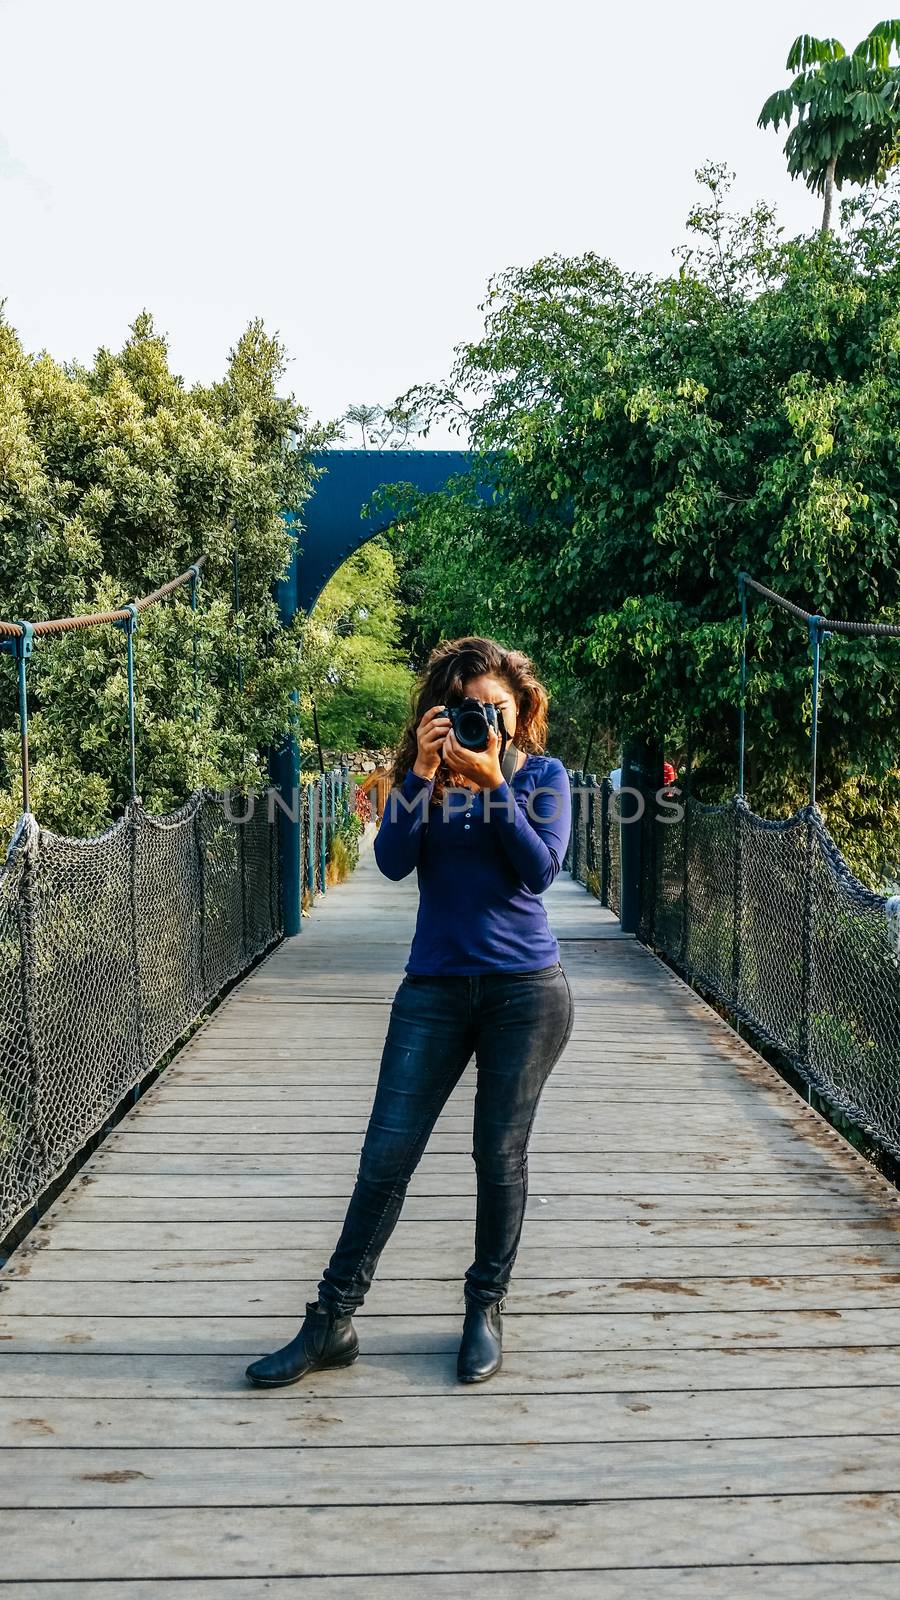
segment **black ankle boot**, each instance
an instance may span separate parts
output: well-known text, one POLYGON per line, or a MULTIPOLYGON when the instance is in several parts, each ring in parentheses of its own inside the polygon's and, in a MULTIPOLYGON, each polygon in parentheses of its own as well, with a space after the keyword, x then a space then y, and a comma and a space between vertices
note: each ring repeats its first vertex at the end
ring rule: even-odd
POLYGON ((246 1370, 246 1376, 252 1384, 262 1387, 279 1387, 294 1383, 310 1371, 351 1365, 357 1358, 360 1350, 350 1315, 336 1314, 332 1309, 317 1302, 307 1303, 305 1319, 298 1333, 290 1343, 273 1353, 251 1364, 246 1370))
POLYGON ((485 1381, 498 1371, 502 1363, 502 1311, 505 1305, 505 1298, 499 1302, 486 1306, 467 1299, 463 1334, 458 1356, 457 1373, 460 1382, 473 1383, 485 1381))

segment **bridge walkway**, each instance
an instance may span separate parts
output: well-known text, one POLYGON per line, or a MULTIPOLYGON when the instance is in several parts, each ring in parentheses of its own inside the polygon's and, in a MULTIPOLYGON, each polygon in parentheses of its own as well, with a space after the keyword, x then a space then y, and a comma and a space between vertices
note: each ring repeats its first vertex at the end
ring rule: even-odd
POLYGON ((664 1590, 668 1600, 817 1599, 895 1596, 900 1581, 900 1217, 895 1194, 701 1001, 569 879, 559 879, 547 899, 578 1005, 573 1037, 544 1094, 534 1131, 528 1216, 507 1313, 505 1368, 488 1386, 460 1388, 453 1373, 474 1214, 471 1066, 439 1122, 358 1325, 364 1355, 353 1368, 265 1394, 243 1384, 245 1362, 292 1335, 336 1235, 355 1170, 390 1004, 409 944, 415 888, 380 880, 369 853, 356 874, 228 998, 98 1152, 0 1273, 0 1496, 3 1536, 0 1600, 101 1596, 125 1600, 301 1600, 452 1600, 483 1595, 495 1600, 631 1600, 664 1590))

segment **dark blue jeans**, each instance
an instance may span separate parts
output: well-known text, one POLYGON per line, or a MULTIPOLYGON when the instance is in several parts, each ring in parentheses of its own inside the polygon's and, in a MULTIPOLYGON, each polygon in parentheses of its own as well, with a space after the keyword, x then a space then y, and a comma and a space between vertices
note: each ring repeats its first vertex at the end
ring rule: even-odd
POLYGON ((356 1182, 339 1239, 319 1287, 319 1300, 346 1314, 358 1309, 368 1291, 381 1254, 399 1218, 408 1185, 441 1111, 474 1052, 477 1072, 473 1148, 477 1180, 475 1259, 465 1275, 465 1296, 487 1306, 505 1296, 519 1244, 527 1196, 527 1151, 532 1125, 543 1088, 570 1035, 573 1021, 572 990, 559 963, 527 973, 498 972, 474 976, 406 976, 395 995, 356 1182))

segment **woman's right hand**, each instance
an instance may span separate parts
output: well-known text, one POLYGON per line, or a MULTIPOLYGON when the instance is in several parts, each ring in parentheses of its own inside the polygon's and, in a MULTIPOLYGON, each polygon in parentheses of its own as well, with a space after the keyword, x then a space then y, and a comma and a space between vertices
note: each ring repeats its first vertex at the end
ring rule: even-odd
POLYGON ((451 722, 441 706, 428 709, 418 724, 416 730, 418 753, 412 769, 416 775, 430 781, 437 773, 442 757, 442 747, 451 729, 451 722))

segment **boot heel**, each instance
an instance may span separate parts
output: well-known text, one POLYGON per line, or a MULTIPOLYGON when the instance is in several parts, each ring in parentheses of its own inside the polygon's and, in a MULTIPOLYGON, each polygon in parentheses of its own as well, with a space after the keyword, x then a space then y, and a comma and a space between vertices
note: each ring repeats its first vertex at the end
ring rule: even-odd
POLYGON ((358 1348, 348 1357, 343 1357, 340 1359, 333 1359, 323 1363, 323 1368, 341 1368, 348 1367, 353 1364, 358 1360, 360 1353, 358 1348))

